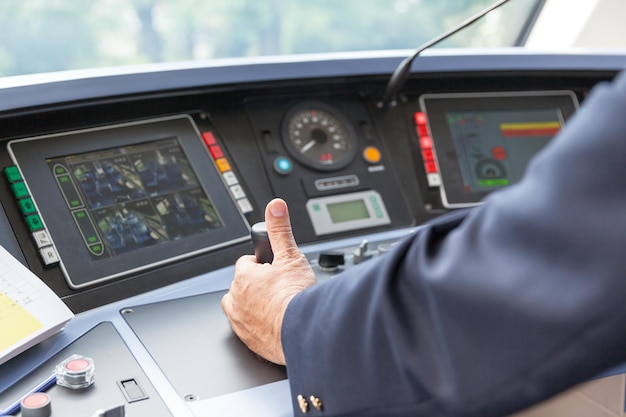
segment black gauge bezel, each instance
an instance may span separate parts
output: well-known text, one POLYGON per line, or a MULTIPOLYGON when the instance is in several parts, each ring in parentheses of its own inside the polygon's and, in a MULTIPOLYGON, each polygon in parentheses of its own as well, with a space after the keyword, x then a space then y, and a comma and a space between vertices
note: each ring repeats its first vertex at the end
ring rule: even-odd
POLYGON ((323 102, 311 100, 299 103, 290 108, 285 114, 282 123, 281 135, 282 141, 288 152, 294 159, 303 165, 310 168, 322 171, 333 171, 338 170, 347 166, 353 161, 358 151, 358 142, 356 132, 350 120, 341 112, 335 108, 323 102), (321 163, 302 154, 296 146, 292 142, 289 131, 289 126, 294 117, 301 112, 314 110, 315 109, 322 110, 338 121, 347 134, 350 148, 339 161, 328 164, 321 163))

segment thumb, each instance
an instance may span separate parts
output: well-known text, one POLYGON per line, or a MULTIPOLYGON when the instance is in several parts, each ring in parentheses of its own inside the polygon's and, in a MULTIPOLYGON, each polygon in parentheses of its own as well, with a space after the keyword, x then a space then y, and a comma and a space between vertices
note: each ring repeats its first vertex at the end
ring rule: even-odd
POLYGON ((276 198, 269 202, 266 207, 265 216, 265 221, 269 240, 275 258, 287 256, 294 249, 298 250, 297 245, 293 236, 287 204, 284 200, 276 198))

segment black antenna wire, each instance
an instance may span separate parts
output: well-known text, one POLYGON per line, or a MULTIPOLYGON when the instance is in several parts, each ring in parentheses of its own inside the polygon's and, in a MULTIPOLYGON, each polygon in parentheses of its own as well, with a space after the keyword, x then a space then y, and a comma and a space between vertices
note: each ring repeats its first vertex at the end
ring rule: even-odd
POLYGON ((381 100, 378 104, 378 107, 395 107, 399 91, 401 90, 409 76, 413 61, 425 50, 439 43, 472 24, 490 12, 508 2, 510 0, 499 0, 482 11, 460 23, 456 26, 430 40, 418 47, 414 53, 402 61, 394 71, 389 80, 385 91, 381 100))

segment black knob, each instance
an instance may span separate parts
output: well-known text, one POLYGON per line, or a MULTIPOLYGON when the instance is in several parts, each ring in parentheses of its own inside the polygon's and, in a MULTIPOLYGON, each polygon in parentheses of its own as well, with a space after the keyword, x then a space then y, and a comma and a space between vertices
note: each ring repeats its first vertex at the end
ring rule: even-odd
POLYGON ((335 252, 324 252, 320 253, 318 260, 318 265, 321 270, 329 272, 333 272, 337 270, 339 266, 345 264, 345 258, 343 252, 333 251, 335 252))
POLYGON ((265 222, 260 222, 255 224, 251 228, 251 235, 254 251, 258 263, 272 263, 273 259, 273 254, 270 243, 265 222))

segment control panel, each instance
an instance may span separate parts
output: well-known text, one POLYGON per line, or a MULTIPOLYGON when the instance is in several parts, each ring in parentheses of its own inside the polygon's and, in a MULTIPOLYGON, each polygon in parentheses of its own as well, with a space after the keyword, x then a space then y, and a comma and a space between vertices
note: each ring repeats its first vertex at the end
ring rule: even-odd
POLYGON ((301 243, 385 229, 411 226, 414 220, 399 184, 397 172, 386 146, 377 133, 369 113, 361 98, 352 96, 335 98, 283 99, 269 102, 261 100, 248 100, 246 108, 263 160, 266 172, 275 195, 285 198, 292 208, 293 223, 298 225, 295 236, 301 243))

